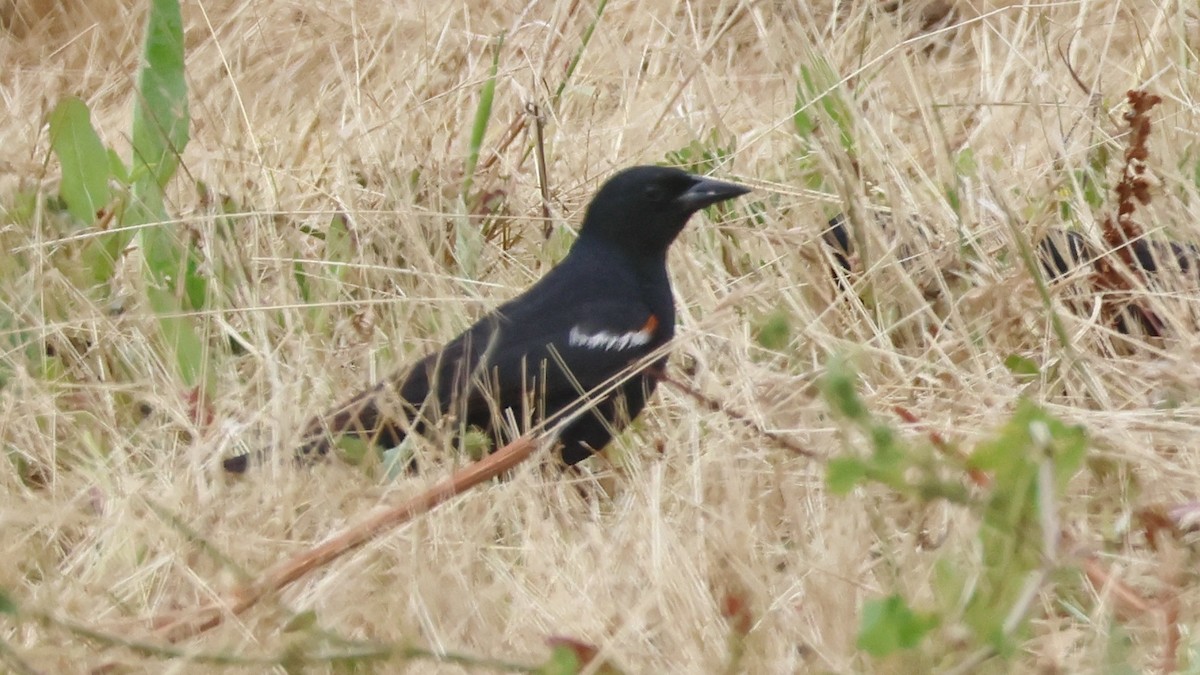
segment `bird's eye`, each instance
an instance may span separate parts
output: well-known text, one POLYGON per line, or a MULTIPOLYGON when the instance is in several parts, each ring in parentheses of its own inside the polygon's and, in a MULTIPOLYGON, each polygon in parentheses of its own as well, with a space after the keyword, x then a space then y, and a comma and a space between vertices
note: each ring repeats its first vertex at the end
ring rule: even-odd
POLYGON ((666 192, 661 186, 652 184, 645 187, 645 196, 649 201, 656 202, 664 201, 666 197, 666 192))

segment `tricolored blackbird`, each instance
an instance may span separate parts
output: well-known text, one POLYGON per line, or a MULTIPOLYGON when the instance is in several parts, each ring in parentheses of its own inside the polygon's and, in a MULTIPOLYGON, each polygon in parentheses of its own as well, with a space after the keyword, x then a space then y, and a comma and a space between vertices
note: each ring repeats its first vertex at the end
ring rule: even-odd
MULTIPOLYGON (((1194 244, 1139 238, 1128 243, 1131 267, 1151 281, 1160 276, 1168 280, 1175 275, 1192 284, 1200 283, 1200 248, 1194 244)), ((1062 228, 1049 228, 1037 243, 1037 253, 1046 281, 1055 281, 1077 272, 1091 273, 1095 271, 1093 264, 1104 251, 1078 232, 1062 228)), ((844 214, 838 214, 828 221, 821 238, 831 252, 836 268, 832 271, 834 279, 842 286, 841 274, 853 271, 852 259, 855 253, 855 242, 844 214)), ((1117 316, 1114 326, 1119 333, 1132 334, 1136 328, 1149 336, 1160 337, 1163 328, 1152 314, 1134 302, 1117 316)), ((904 244, 897 251, 902 264, 918 256, 904 244)), ((893 226, 887 218, 880 216, 873 220, 886 234, 893 226)), ((919 240, 925 238, 921 228, 913 228, 919 240)))
MULTIPOLYGON (((445 346, 409 368, 367 390, 307 426, 298 457, 325 455, 341 436, 355 436, 383 449, 400 445, 409 430, 418 432, 452 412, 461 428, 473 426, 488 430, 500 440, 505 418, 538 421, 593 400, 585 396, 668 342, 675 332, 675 310, 666 264, 667 250, 695 211, 749 192, 747 187, 693 175, 673 167, 639 166, 618 172, 603 185, 588 207, 578 238, 564 259, 524 293, 494 310, 445 346)), ((559 434, 563 461, 572 465, 590 456, 642 410, 657 381, 648 370, 665 366, 665 355, 599 399, 594 408, 572 420, 559 434)), ((226 471, 241 473, 247 468, 248 454, 224 460, 226 471)))
MULTIPOLYGON (((1054 281, 1089 265, 1100 256, 1098 248, 1079 232, 1062 228, 1050 228, 1038 242, 1039 260, 1048 280, 1054 281)), ((1200 247, 1193 244, 1164 240, 1140 239, 1129 242, 1134 269, 1154 275, 1164 269, 1171 270, 1173 265, 1184 275, 1200 281, 1200 247)), ((840 213, 829 220, 821 238, 830 249, 835 262, 845 272, 852 271, 851 257, 854 253, 854 242, 848 229, 845 215, 840 213)), ((888 221, 882 217, 875 220, 886 233, 889 227, 888 221)))

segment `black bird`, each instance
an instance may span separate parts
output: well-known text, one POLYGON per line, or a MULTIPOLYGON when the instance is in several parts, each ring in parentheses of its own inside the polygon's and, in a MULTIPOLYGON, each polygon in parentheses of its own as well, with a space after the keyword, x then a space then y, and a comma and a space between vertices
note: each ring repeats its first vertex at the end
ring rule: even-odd
MULTIPOLYGON (((1100 249, 1079 232, 1062 228, 1049 228, 1037 244, 1040 263, 1048 281, 1055 281, 1079 269, 1088 267, 1101 256, 1100 249)), ((1183 276, 1200 281, 1200 246, 1167 240, 1154 240, 1139 238, 1128 243, 1134 269, 1153 275, 1172 270, 1172 264, 1183 276)), ((830 250, 836 264, 843 272, 852 272, 851 258, 854 254, 854 241, 848 229, 846 215, 839 213, 829 220, 822 234, 822 240, 830 250)), ((886 234, 892 225, 886 218, 878 217, 874 221, 886 234)))
MULTIPOLYGON (((461 428, 481 427, 500 440, 507 409, 519 420, 532 418, 535 422, 582 404, 584 396, 671 340, 675 326, 675 310, 666 264, 667 249, 696 211, 750 192, 746 187, 694 175, 669 167, 639 166, 618 172, 603 185, 588 207, 578 238, 564 259, 524 293, 494 310, 445 346, 409 368, 355 396, 328 415, 314 420, 306 428, 298 458, 327 454, 341 436, 354 436, 382 449, 400 445, 409 430, 417 432, 452 412, 461 428)), ((577 417, 558 435, 563 459, 568 465, 578 463, 606 445, 614 434, 640 413, 658 380, 648 371, 665 366, 665 355, 600 399, 593 409, 577 417)), ((225 459, 224 469, 238 474, 248 468, 248 454, 225 459)))
MULTIPOLYGON (((1175 274, 1193 284, 1200 283, 1200 246, 1172 241, 1138 238, 1124 245, 1129 247, 1131 269, 1143 274, 1148 283, 1160 277, 1169 279, 1175 274)), ((1080 232, 1056 227, 1048 229, 1037 243, 1037 254, 1046 281, 1056 281, 1078 271, 1090 273, 1095 272, 1094 262, 1103 256, 1104 248, 1097 246, 1080 232)), ((836 266, 832 271, 835 281, 842 288, 841 274, 853 271, 854 242, 844 214, 838 214, 829 220, 821 236, 830 251, 836 266)), ((1130 302, 1115 318, 1114 328, 1121 334, 1133 334, 1135 328, 1148 336, 1161 337, 1164 329, 1161 321, 1150 311, 1136 302, 1130 302)), ((893 227, 885 217, 876 217, 873 222, 886 234, 893 227)), ((901 248, 903 264, 910 253, 901 248)), ((1109 254, 1118 255, 1119 248, 1109 254)))

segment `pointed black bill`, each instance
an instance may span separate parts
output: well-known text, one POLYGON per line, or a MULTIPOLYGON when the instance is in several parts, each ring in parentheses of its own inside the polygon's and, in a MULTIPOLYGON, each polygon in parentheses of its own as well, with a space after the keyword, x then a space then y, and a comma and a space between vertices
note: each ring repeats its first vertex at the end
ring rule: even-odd
POLYGON ((697 182, 676 199, 679 204, 690 210, 697 210, 749 193, 751 189, 744 186, 703 177, 695 176, 697 182))

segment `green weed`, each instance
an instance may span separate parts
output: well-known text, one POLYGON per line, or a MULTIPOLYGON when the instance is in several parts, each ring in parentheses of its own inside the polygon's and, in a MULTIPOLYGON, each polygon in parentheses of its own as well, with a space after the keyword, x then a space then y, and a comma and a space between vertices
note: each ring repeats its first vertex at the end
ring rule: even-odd
POLYGON ((865 440, 870 451, 864 456, 854 451, 829 460, 826 480, 832 492, 845 495, 855 488, 878 484, 918 503, 946 501, 971 512, 979 524, 973 542, 982 564, 972 561, 973 552, 947 547, 937 561, 938 579, 934 586, 935 606, 916 611, 902 595, 893 594, 866 604, 861 615, 858 646, 876 658, 919 648, 933 629, 943 624, 969 628, 972 649, 986 649, 988 654, 1004 659, 1011 657, 1033 614, 1034 594, 1048 584, 1049 574, 1071 568, 1070 560, 1060 560, 1056 544, 1060 536, 1054 505, 1063 494, 1068 480, 1082 467, 1088 441, 1083 430, 1060 421, 1032 402, 1021 400, 1009 420, 988 439, 964 454, 952 447, 910 442, 889 422, 874 414, 857 394, 857 379, 843 362, 833 362, 822 384, 823 397, 839 418, 865 440), (973 481, 978 489, 966 488, 973 481))

